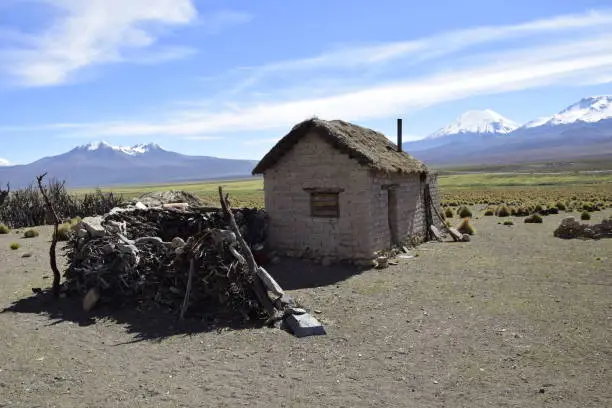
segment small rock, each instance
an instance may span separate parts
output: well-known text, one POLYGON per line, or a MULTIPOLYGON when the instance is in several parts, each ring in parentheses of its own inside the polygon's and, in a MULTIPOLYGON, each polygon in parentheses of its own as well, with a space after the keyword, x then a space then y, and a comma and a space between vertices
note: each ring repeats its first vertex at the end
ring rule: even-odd
POLYGON ((24 253, 22 256, 22 258, 27 258, 32 257, 32 254, 30 253, 24 253))
POLYGON ((463 234, 461 240, 463 242, 470 242, 471 238, 469 234, 463 234))
POLYGON ((147 206, 142 203, 142 202, 139 201, 135 203, 134 207, 139 210, 147 210, 148 208, 147 206))
POLYGON ((171 243, 173 248, 181 248, 185 246, 186 245, 185 241, 181 238, 180 237, 176 237, 172 239, 171 243))
POLYGON ((100 294, 97 288, 91 288, 85 296, 83 300, 83 307, 84 311, 88 312, 89 311, 94 307, 100 298, 100 294))
POLYGON ((100 216, 95 217, 88 217, 84 218, 81 222, 81 226, 85 228, 89 234, 91 234, 92 238, 100 238, 105 236, 106 231, 102 225, 103 218, 100 216))
POLYGON ((377 268, 381 269, 386 268, 389 266, 388 259, 387 257, 381 256, 377 258, 376 259, 377 268))

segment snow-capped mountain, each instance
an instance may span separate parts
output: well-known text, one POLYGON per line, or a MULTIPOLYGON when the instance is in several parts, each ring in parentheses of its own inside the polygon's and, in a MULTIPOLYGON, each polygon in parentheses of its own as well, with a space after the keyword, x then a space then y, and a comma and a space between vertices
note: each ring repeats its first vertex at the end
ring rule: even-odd
POLYGON ((61 155, 43 158, 27 165, 0 167, 0 182, 9 182, 16 188, 30 184, 37 175, 48 172, 49 176, 65 181, 68 187, 87 187, 107 185, 170 182, 232 177, 249 177, 257 161, 227 159, 204 156, 190 156, 168 151, 153 143, 130 146, 115 146, 106 142, 95 142, 77 147, 61 155))
POLYGON ((98 151, 108 149, 115 151, 122 152, 129 155, 135 155, 147 153, 147 152, 163 150, 159 145, 154 143, 144 144, 139 144, 132 146, 118 146, 112 145, 105 141, 98 141, 83 145, 76 148, 78 150, 94 151, 98 151))
POLYGON ((483 110, 471 110, 464 113, 453 122, 432 134, 427 137, 427 139, 435 139, 452 135, 472 133, 479 134, 493 134, 504 135, 510 133, 520 126, 512 120, 508 119, 494 111, 489 109, 483 110))
POLYGON ((551 116, 542 117, 531 121, 520 127, 515 123, 492 111, 469 111, 462 115, 454 122, 421 140, 403 144, 404 150, 427 163, 435 165, 509 163, 520 161, 531 161, 569 159, 583 157, 596 157, 612 154, 612 95, 587 97, 551 116))
POLYGON ((596 96, 584 98, 578 102, 564 109, 558 113, 552 116, 540 118, 533 121, 529 122, 522 127, 526 128, 532 128, 540 126, 546 126, 567 125, 580 122, 587 123, 593 123, 608 119, 612 119, 612 95, 610 96, 596 96))
POLYGON ((461 145, 475 143, 481 144, 483 139, 488 139, 502 137, 506 136, 519 127, 518 124, 511 120, 490 109, 483 110, 472 110, 465 112, 448 125, 431 134, 424 139, 403 144, 404 149, 409 152, 417 152, 441 147, 449 145, 461 145))

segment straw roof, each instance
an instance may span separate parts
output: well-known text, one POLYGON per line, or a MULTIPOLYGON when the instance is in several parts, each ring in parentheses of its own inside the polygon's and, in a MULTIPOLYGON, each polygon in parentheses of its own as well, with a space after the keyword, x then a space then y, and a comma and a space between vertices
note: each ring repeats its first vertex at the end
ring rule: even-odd
POLYGON ((285 136, 266 154, 253 170, 253 174, 260 174, 272 167, 303 137, 310 132, 315 132, 333 147, 354 159, 361 164, 386 173, 418 173, 429 172, 424 163, 416 159, 405 152, 397 152, 397 145, 393 143, 382 134, 373 130, 340 120, 327 121, 316 118, 312 118, 295 125, 289 133, 285 136))

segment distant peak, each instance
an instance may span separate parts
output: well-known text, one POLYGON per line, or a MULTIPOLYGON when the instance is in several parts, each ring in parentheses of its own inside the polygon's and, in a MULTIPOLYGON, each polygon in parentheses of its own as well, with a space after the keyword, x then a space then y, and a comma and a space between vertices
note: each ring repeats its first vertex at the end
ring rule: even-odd
POLYGON ((531 128, 545 125, 550 126, 571 124, 577 122, 592 123, 607 119, 612 119, 612 95, 602 95, 598 96, 591 96, 583 98, 579 101, 565 108, 555 115, 539 119, 526 124, 524 128, 531 128))
POLYGON ((470 110, 465 112, 457 118, 454 122, 432 134, 427 138, 436 138, 456 134, 470 133, 487 134, 507 134, 518 128, 518 124, 490 109, 482 110, 470 110))
POLYGON ((112 148, 113 146, 109 143, 105 141, 96 141, 80 146, 80 147, 91 151, 100 149, 106 147, 112 148))
POLYGON ((137 144, 133 146, 116 146, 109 143, 105 141, 96 141, 77 147, 78 150, 94 151, 110 149, 111 150, 122 152, 129 155, 135 155, 142 154, 153 151, 158 150, 163 150, 158 144, 154 143, 141 144, 137 144))

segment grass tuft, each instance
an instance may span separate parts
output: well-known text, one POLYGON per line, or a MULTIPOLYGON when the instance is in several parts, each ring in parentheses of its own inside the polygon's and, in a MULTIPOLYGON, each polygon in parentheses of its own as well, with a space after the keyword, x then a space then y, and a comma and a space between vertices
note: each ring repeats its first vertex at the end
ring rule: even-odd
POLYGON ((469 208, 465 207, 467 206, 463 206, 459 208, 457 212, 458 216, 462 218, 467 218, 472 217, 472 213, 469 208))
POLYGON ((475 228, 470 224, 469 219, 469 218, 465 217, 457 229, 460 233, 465 234, 474 235, 476 232, 475 228))
POLYGON ((524 222, 527 223, 543 223, 543 218, 538 214, 532 214, 532 215, 526 218, 525 218, 524 222))
POLYGON ((38 230, 34 229, 27 229, 24 234, 24 238, 34 238, 39 236, 40 234, 38 230))

